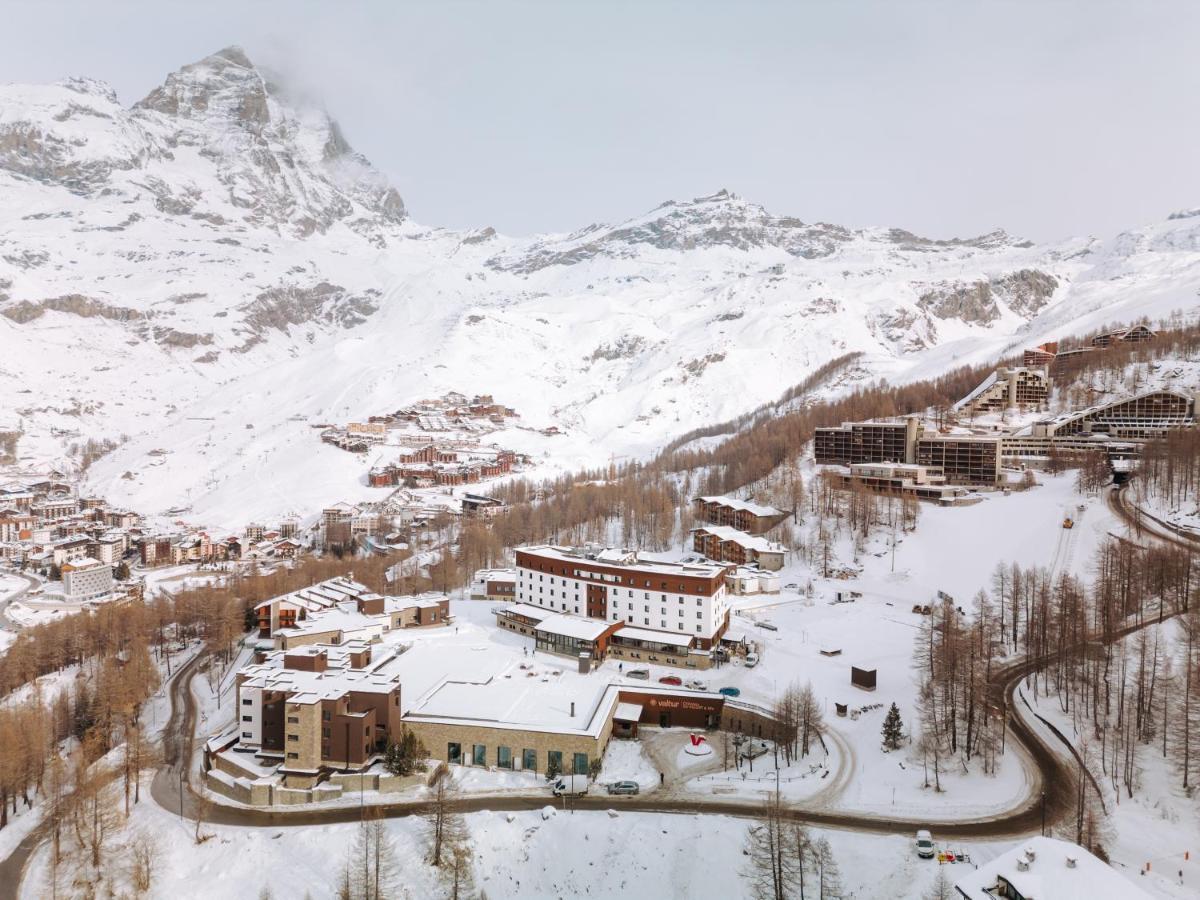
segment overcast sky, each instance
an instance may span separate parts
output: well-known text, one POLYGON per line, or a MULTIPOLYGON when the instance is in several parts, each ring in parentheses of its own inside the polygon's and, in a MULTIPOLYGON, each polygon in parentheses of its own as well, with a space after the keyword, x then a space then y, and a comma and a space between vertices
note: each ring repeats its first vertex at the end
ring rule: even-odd
POLYGON ((0 81, 48 81, 79 73, 107 80, 127 104, 141 98, 170 71, 232 43, 320 97, 353 145, 390 176, 418 222, 456 227, 492 226, 511 234, 574 229, 594 221, 620 221, 658 204, 727 188, 780 214, 850 225, 894 225, 937 237, 978 233, 999 227, 1040 241, 1079 234, 1108 235, 1200 204, 1200 3, 1087 0, 746 2, 574 0, 555 2, 186 2, 67 2, 3 0, 0 81))

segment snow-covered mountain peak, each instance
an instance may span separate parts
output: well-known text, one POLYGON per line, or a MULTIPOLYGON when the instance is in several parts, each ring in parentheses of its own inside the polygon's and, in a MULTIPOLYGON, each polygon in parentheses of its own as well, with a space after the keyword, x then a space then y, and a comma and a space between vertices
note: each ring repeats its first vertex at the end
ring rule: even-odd
POLYGON ((931 372, 1103 324, 1194 307, 1200 288, 1200 218, 1179 216, 1103 241, 1092 239, 1037 246, 999 231, 962 239, 930 239, 899 228, 850 228, 778 214, 728 191, 666 202, 616 224, 596 224, 571 233, 512 239, 487 228, 455 232, 412 224, 397 191, 348 142, 324 110, 231 47, 181 69, 129 109, 101 82, 79 78, 54 85, 0 85, 0 409, 16 419, 22 465, 56 458, 71 443, 130 435, 130 441, 92 467, 92 485, 113 499, 149 511, 189 504, 198 516, 227 524, 272 513, 247 502, 306 510, 342 495, 341 458, 309 453, 312 423, 351 420, 450 390, 492 394, 519 407, 526 427, 504 437, 511 447, 573 464, 649 452, 676 433, 753 408, 842 353, 863 353, 854 377, 904 377, 909 371, 931 372), (543 445, 536 429, 551 425, 568 434, 543 445))
POLYGON ((270 124, 266 80, 260 71, 254 66, 241 48, 231 46, 171 73, 162 84, 135 105, 135 109, 146 109, 181 118, 212 120, 215 116, 253 131, 260 131, 270 124))

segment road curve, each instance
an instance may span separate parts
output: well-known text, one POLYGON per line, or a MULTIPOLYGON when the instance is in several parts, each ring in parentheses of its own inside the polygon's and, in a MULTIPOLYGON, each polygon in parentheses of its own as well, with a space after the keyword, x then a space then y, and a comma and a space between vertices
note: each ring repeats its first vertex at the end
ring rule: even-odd
MULTIPOLYGON (((1017 741, 1034 761, 1036 781, 1024 805, 1006 813, 970 819, 909 818, 824 809, 801 805, 787 807, 788 817, 810 825, 892 835, 929 827, 950 838, 1001 838, 1023 835, 1040 829, 1042 821, 1042 790, 1046 790, 1046 823, 1055 821, 1069 810, 1074 797, 1072 768, 1025 722, 1013 697, 1022 678, 1046 662, 1040 659, 1017 663, 996 671, 992 679, 1007 699, 1009 738, 1017 741)), ((180 763, 194 756, 195 701, 188 687, 195 661, 180 669, 171 686, 171 718, 164 733, 172 738, 164 754, 168 764, 156 775, 151 793, 154 801, 173 814, 194 817, 194 797, 190 787, 180 779, 180 763)), ((653 794, 634 797, 587 796, 566 802, 568 809, 750 817, 761 815, 761 801, 657 798, 653 794)), ((212 803, 205 820, 213 824, 249 827, 278 827, 346 823, 360 820, 361 808, 350 805, 303 808, 255 808, 212 803)), ((460 797, 455 804, 460 812, 536 810, 559 801, 547 796, 475 795, 460 797)), ((371 805, 371 810, 388 819, 419 815, 427 804, 414 798, 371 805)), ((1118 633, 1123 636, 1136 626, 1118 633)))
POLYGON ((1132 533, 1140 536, 1146 533, 1152 538, 1189 551, 1200 550, 1200 538, 1183 531, 1168 523, 1149 515, 1127 501, 1124 494, 1127 484, 1113 487, 1107 491, 1106 502, 1115 515, 1126 523, 1132 533))
MULTIPOLYGON (((1013 663, 994 672, 990 682, 1005 699, 1007 738, 1017 741, 1034 762, 1036 780, 1025 804, 1009 812, 972 819, 905 818, 795 806, 785 807, 788 818, 809 825, 877 834, 909 833, 927 827, 948 838, 1010 838, 1029 834, 1058 821, 1070 811, 1075 798, 1075 768, 1022 717, 1015 694, 1022 680, 1049 660, 1040 658, 1013 663)), ((189 686, 201 659, 197 656, 176 670, 170 681, 171 714, 164 731, 164 765, 155 775, 150 792, 153 800, 168 811, 194 820, 195 800, 186 776, 195 753, 196 705, 189 686)), ((762 813, 760 801, 656 798, 652 795, 632 797, 599 795, 567 800, 566 809, 755 817, 762 813)), ((352 806, 264 809, 213 803, 205 818, 210 824, 249 827, 287 827, 358 822, 361 808, 352 806)), ((459 798, 454 805, 460 812, 536 810, 556 802, 550 796, 474 795, 459 798)), ((0 865, 0 900, 17 900, 21 875, 27 860, 46 836, 39 826, 0 865)), ((370 806, 373 812, 388 819, 421 814, 426 803, 408 798, 370 806)), ((1117 514, 1127 521, 1137 523, 1126 510, 1119 489, 1113 489, 1107 500, 1117 514)), ((1114 631, 1113 642, 1158 621, 1157 617, 1114 631)), ((1156 529, 1148 532, 1151 538, 1187 547, 1194 545, 1156 529)))

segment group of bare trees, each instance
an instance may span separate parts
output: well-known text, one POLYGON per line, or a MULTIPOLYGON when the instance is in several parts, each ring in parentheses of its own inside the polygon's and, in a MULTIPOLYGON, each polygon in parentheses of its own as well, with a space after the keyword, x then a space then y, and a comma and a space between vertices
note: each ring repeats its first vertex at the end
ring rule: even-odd
POLYGON ((439 764, 431 771, 426 784, 429 798, 424 815, 429 864, 441 868, 448 884, 451 900, 458 900, 471 890, 473 882, 473 856, 466 818, 453 807, 458 793, 452 769, 444 762, 439 764))
POLYGON ((761 814, 748 829, 745 848, 746 862, 743 872, 750 896, 758 900, 838 900, 844 896, 839 870, 828 841, 823 837, 814 838, 807 828, 790 816, 777 791, 765 803, 761 814))
POLYGON ((1178 508, 1189 502, 1194 505, 1200 494, 1200 428, 1170 430, 1162 439, 1147 443, 1138 464, 1137 475, 1133 483, 1133 490, 1138 499, 1155 498, 1168 508, 1178 508))
POLYGON ((783 751, 785 765, 791 765, 794 760, 807 757, 814 743, 823 743, 824 720, 821 705, 809 681, 802 686, 798 682, 791 682, 776 701, 772 711, 775 722, 774 743, 777 751, 783 751))
POLYGON ((918 707, 920 731, 916 746, 925 768, 927 786, 932 772, 934 787, 940 791, 943 767, 952 763, 968 772, 973 761, 978 760, 986 774, 993 772, 1001 749, 1003 725, 1002 712, 990 690, 992 673, 1000 650, 999 618, 986 592, 981 591, 975 599, 973 615, 969 615, 948 597, 933 605, 931 613, 921 624, 914 649, 914 663, 919 673, 918 707))
POLYGON ((1053 698, 1072 719, 1083 757, 1071 839, 1099 849, 1104 838, 1103 801, 1087 787, 1092 778, 1108 780, 1115 794, 1133 798, 1139 786, 1141 753, 1153 752, 1174 761, 1185 789, 1200 780, 1200 705, 1195 698, 1200 681, 1200 606, 1192 597, 1200 583, 1200 555, 1178 545, 1141 546, 1115 537, 1099 546, 1090 583, 1042 568, 999 564, 991 577, 991 592, 980 590, 968 611, 947 598, 938 602, 919 630, 914 656, 919 678, 918 710, 921 722, 917 748, 937 789, 948 764, 967 769, 978 758, 985 772, 992 770, 1003 747, 1003 677, 1010 662, 1033 663, 1025 681, 1033 696, 1053 698))

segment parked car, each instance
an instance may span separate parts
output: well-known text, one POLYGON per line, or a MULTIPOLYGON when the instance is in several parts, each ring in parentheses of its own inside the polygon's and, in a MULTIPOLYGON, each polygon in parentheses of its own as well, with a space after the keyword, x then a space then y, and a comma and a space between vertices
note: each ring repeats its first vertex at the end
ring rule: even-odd
POLYGON ((567 775, 558 777, 552 784, 551 788, 554 796, 568 796, 575 797, 587 795, 589 784, 587 775, 567 775))
POLYGON ((922 829, 917 831, 916 836, 916 847, 917 853, 920 858, 933 858, 935 851, 931 833, 927 830, 922 829))
POLYGON ((723 687, 719 689, 719 693, 728 697, 736 697, 740 696, 740 689, 736 687, 723 687))
POLYGON ((749 668, 755 667, 759 662, 759 657, 757 653, 751 652, 746 655, 744 665, 749 668))
POLYGON ((700 679, 693 678, 688 680, 685 685, 688 689, 700 691, 706 691, 708 687, 706 682, 700 679))
POLYGON ((642 680, 649 680, 650 674, 648 670, 644 669, 635 669, 625 673, 627 678, 642 680))
POLYGON ((608 784, 607 789, 608 794, 613 795, 637 795, 641 791, 638 782, 625 780, 627 781, 620 781, 608 784))
POLYGON ((666 685, 678 686, 683 684, 681 677, 675 675, 666 675, 658 679, 659 683, 666 685))
POLYGON ((755 622, 758 627, 771 631, 778 631, 778 627, 770 621, 764 620, 755 622))
POLYGON ((741 759, 753 759, 767 754, 770 749, 766 741, 759 740, 748 740, 741 745, 738 752, 741 759))

